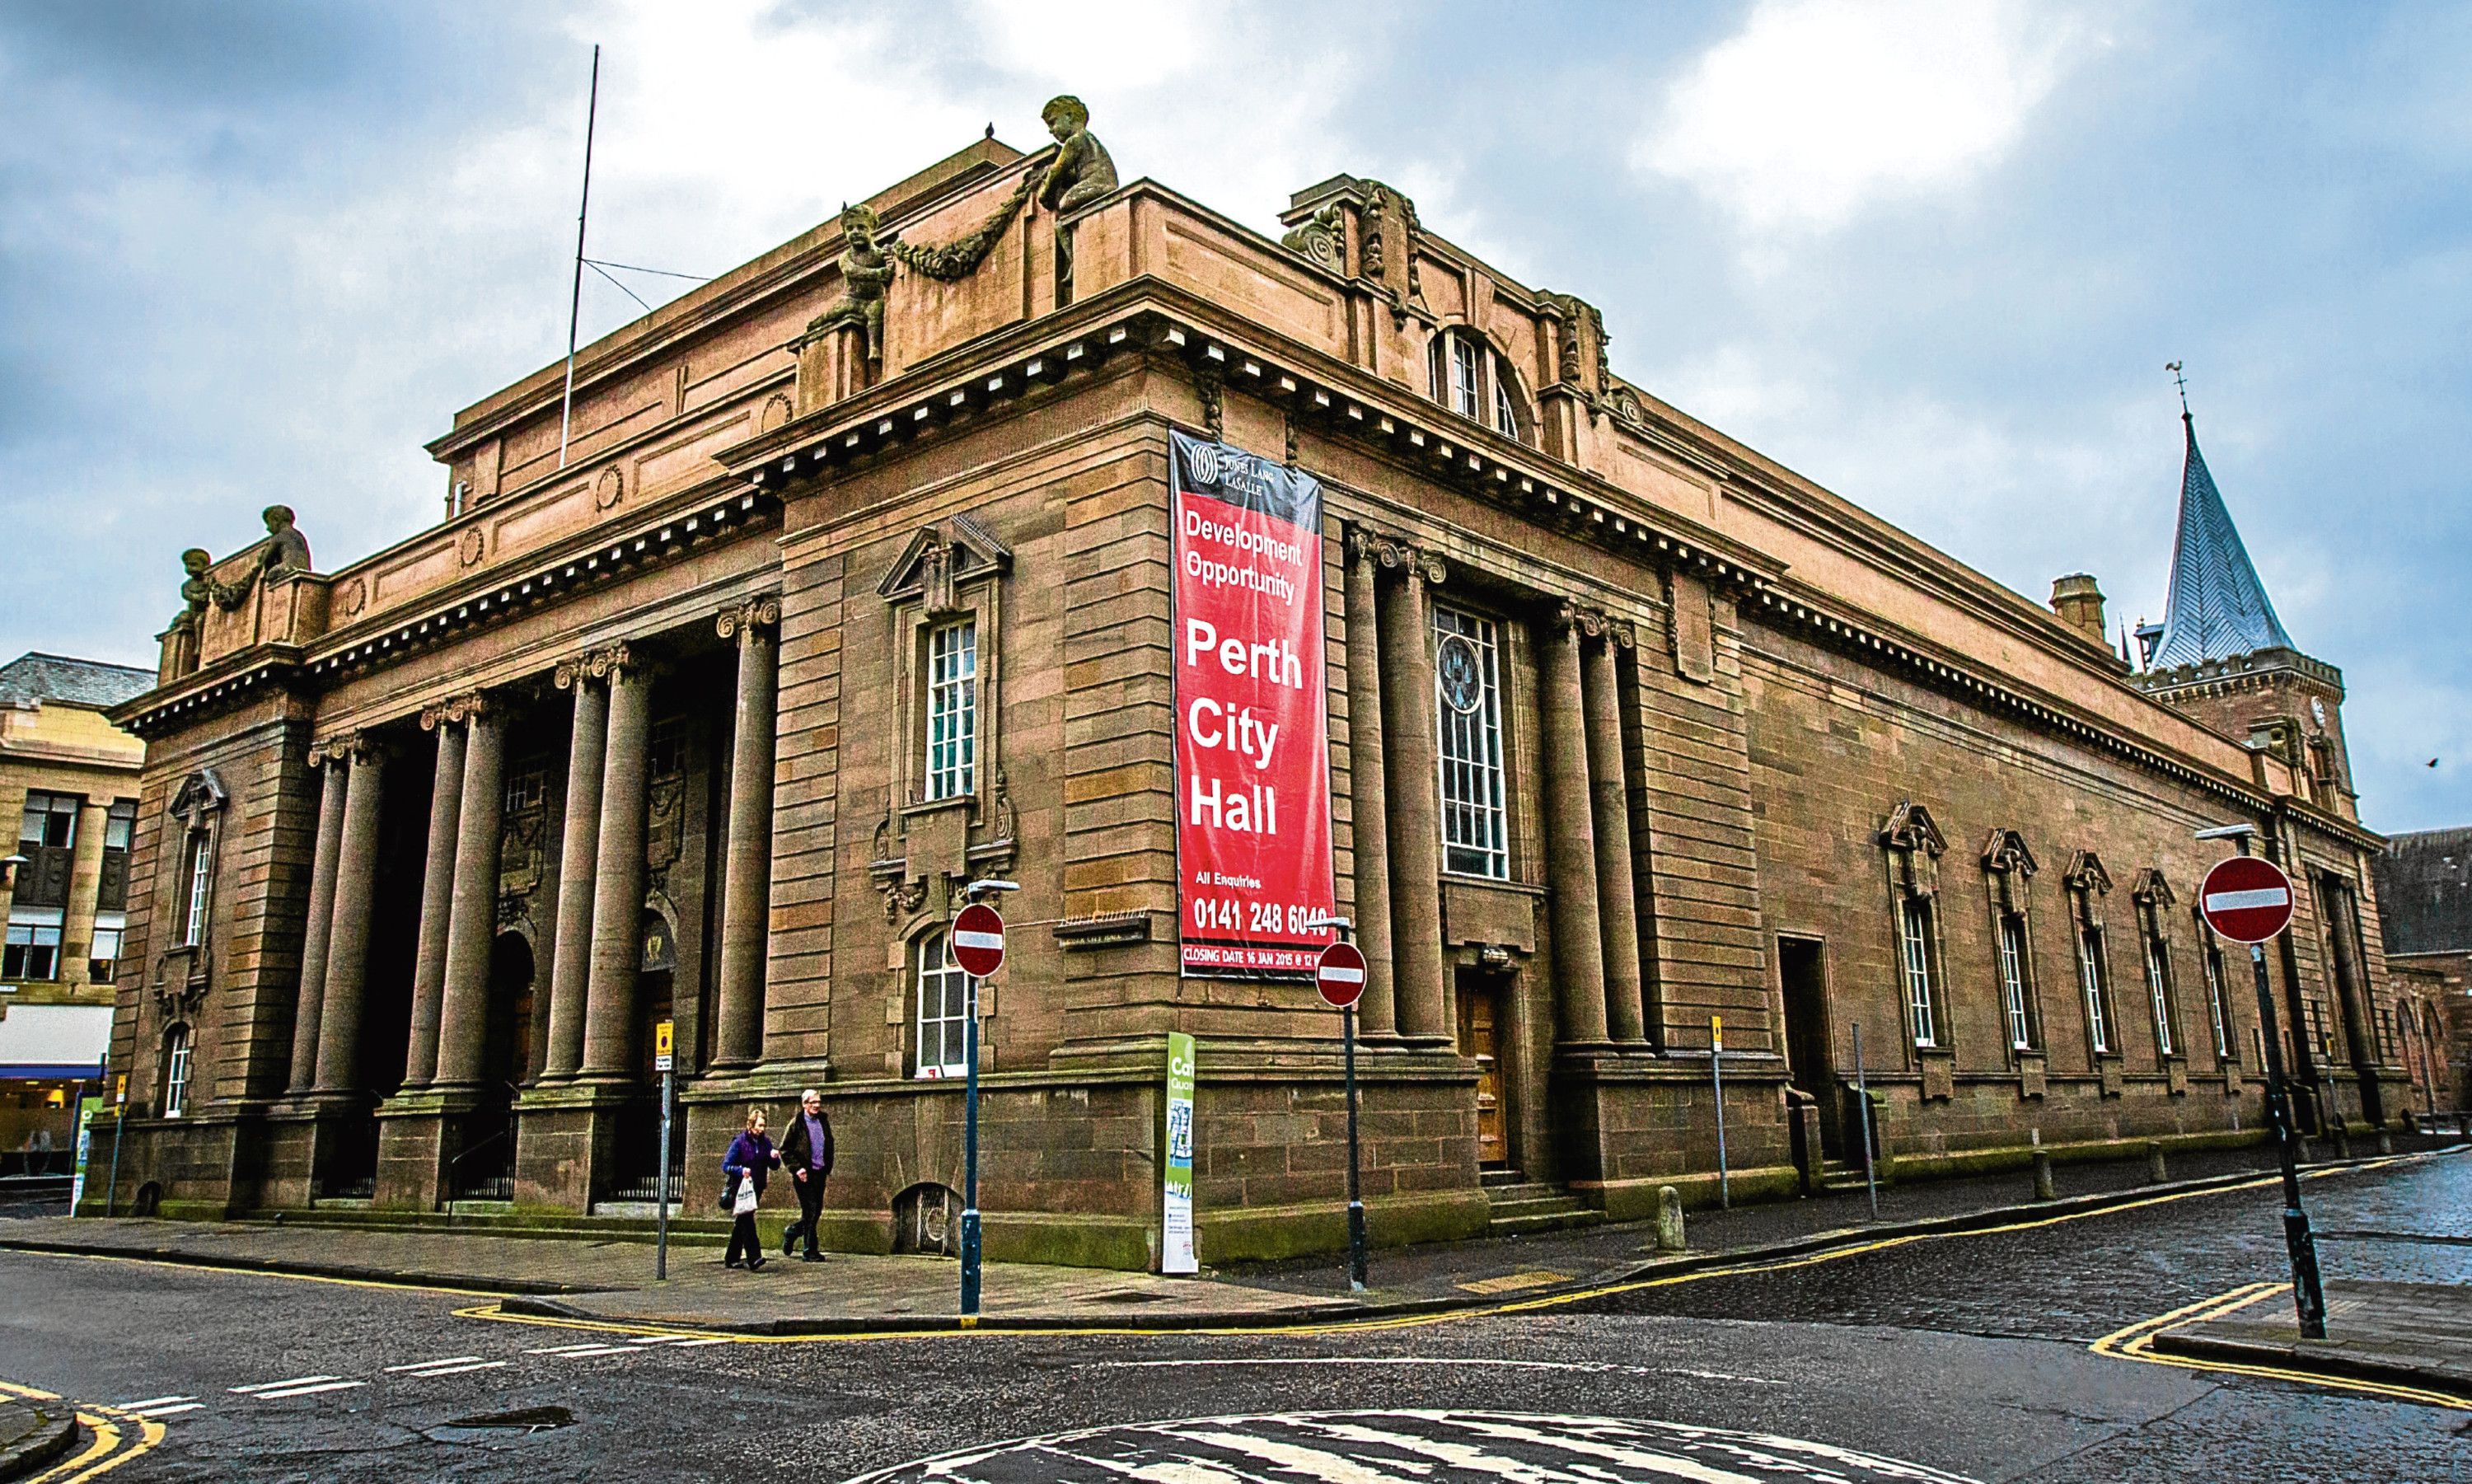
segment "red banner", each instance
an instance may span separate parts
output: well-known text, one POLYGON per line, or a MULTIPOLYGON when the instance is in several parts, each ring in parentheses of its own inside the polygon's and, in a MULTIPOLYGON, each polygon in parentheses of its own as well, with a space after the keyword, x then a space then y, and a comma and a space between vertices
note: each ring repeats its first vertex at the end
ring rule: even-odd
POLYGON ((1324 656, 1320 491, 1312 477, 1233 448, 1172 432, 1171 481, 1174 522, 1177 815, 1182 969, 1186 975, 1311 979, 1319 948, 1334 937, 1321 923, 1334 912, 1324 656))

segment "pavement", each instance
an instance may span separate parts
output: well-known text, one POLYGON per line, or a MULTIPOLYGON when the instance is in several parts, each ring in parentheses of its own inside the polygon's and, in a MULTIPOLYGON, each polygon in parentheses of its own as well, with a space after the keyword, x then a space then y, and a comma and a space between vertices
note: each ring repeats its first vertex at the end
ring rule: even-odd
POLYGON ((2316 1341, 2299 1336, 2289 1284, 2272 1284, 2226 1308, 2216 1306, 2195 1320, 2154 1333, 2150 1344, 2155 1353, 2197 1360, 2289 1370, 2405 1386, 2472 1400, 2472 1284, 2409 1283, 2337 1280, 2323 1282, 2326 1337, 2316 1341))
MULTIPOLYGON (((1628 1224, 1375 1252, 1367 1291, 1350 1293, 1338 1257, 1210 1271, 1193 1278, 1015 1263, 986 1264, 979 1328, 1260 1328, 1484 1307, 1877 1242, 1892 1236, 1977 1230, 2016 1220, 2092 1211, 2161 1195, 2238 1186, 2271 1175, 2271 1152, 2263 1147, 2194 1153, 2175 1160, 2169 1182, 2153 1184, 2143 1159, 2060 1168, 2061 1200, 2034 1204, 2028 1173, 1883 1187, 1876 1213, 1866 1191, 1694 1213, 1685 1252, 1659 1253, 1652 1224, 1628 1224)), ((712 1247, 672 1247, 666 1280, 654 1278, 654 1251, 639 1241, 490 1235, 441 1231, 34 1215, 0 1223, 0 1247, 472 1291, 500 1297, 507 1314, 774 1336, 956 1328, 960 1267, 945 1257, 829 1255, 814 1264, 773 1257, 761 1273, 725 1269, 712 1247)), ((2444 1142, 2405 1137, 2398 1147, 2432 1156, 2444 1142)))

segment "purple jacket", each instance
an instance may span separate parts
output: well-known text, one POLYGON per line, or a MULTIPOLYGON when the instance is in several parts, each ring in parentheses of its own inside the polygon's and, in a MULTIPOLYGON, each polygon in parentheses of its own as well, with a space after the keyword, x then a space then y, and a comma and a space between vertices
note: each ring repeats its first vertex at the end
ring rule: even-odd
POLYGON ((722 1167, 733 1192, 739 1176, 751 1173, 759 1197, 766 1187, 769 1168, 778 1166, 780 1161, 768 1135, 752 1134, 742 1131, 733 1140, 725 1156, 722 1167))

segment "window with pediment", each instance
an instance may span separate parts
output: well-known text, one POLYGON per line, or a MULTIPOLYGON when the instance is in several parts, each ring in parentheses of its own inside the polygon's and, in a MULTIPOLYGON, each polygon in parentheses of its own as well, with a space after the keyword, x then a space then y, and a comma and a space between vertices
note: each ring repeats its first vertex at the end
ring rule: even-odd
POLYGON ((2070 905, 2079 987, 2083 1005, 2090 1051, 2096 1056, 2115 1054, 2119 1049, 2112 997, 2104 902, 2113 883, 2097 854, 2081 850, 2075 854, 2062 881, 2070 905))
POLYGON ((1925 806, 1909 800, 1892 811, 1879 837, 1887 861, 1892 929, 1901 998, 1912 1044, 1918 1049, 1945 1049, 1954 1044, 1946 1007, 1944 963, 1938 919, 1937 861, 1946 850, 1946 839, 1925 806))
POLYGON ((2132 882, 2131 898, 2136 909, 2146 991, 2159 1060, 2185 1055, 2186 1049, 2178 1033, 2176 986, 2174 961, 2165 927, 2177 898, 2159 870, 2147 867, 2132 882))
POLYGON ((1995 977, 2007 1043, 2011 1053, 2036 1051, 2042 1047, 2042 1021, 2032 943, 2030 885, 2039 867, 2022 835, 2013 829, 1996 829, 1988 837, 1982 853, 1991 921, 1995 977))
POLYGON ((892 796, 905 806, 985 800, 998 769, 1003 579, 1010 569, 1011 551, 967 515, 946 518, 917 532, 878 588, 891 610, 901 736, 894 770, 892 796))

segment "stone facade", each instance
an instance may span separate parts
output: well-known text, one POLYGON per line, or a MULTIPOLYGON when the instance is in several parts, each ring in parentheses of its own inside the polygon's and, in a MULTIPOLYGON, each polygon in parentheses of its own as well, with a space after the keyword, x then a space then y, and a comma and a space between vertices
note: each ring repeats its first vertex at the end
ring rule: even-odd
MULTIPOLYGON (((2349 911, 2379 840, 2246 744, 2142 693, 2103 643, 1616 376, 1601 316, 1581 299, 1515 284, 1426 228, 1398 191, 1344 176, 1296 195, 1276 243, 1146 179, 1119 184, 1082 133, 1071 180, 990 138, 583 351, 563 452, 558 367, 466 409, 433 445, 453 492, 442 524, 325 575, 245 553, 206 566, 204 613, 167 635, 162 685, 122 710, 150 745, 115 1052, 148 1089, 175 1027, 196 1037, 213 1092, 179 1119, 140 1098, 125 1152, 162 1209, 631 1213, 658 1170, 650 1029, 677 1024, 687 1210, 708 1203, 742 1110, 820 1089, 840 1138, 825 1234, 849 1249, 943 1246, 962 1170, 942 932, 971 879, 1015 880, 1007 967, 983 990, 987 1253, 1136 1267, 1155 1261, 1166 1033, 1200 1041, 1196 1181, 1205 1261, 1326 1249, 1343 1241, 1344 1140, 1336 1026, 1308 985, 1179 976, 1168 432, 1181 428, 1310 471, 1323 483, 1327 697, 1338 897, 1373 966, 1365 1004, 1366 1195, 1378 1241, 1483 1233, 1489 1170, 1552 1184, 1619 1217, 1647 1213, 1661 1184, 1714 1197, 1710 1017, 1725 1019, 1727 1146, 1735 1190, 1788 1192, 1843 1155, 1859 1020, 1878 1132, 1901 1171, 2022 1160, 2026 1141, 2253 1137, 2262 1117, 2254 998, 2225 987, 2221 1053, 2190 892, 2213 855, 2192 829, 2245 819, 2349 911), (1500 826, 1480 850, 1444 832, 1457 749, 1434 674, 1438 633, 1484 646, 1500 826), (2024 922, 2025 1045, 2014 1046, 1997 944, 2008 917, 2024 922), (2100 1044, 2080 1009, 2075 945, 2091 933, 2108 954, 2100 1044), (204 942, 178 946, 203 868, 204 942)), ((2366 1036, 2389 993, 2383 958, 2351 928, 2302 931, 2270 967, 2324 1109, 2376 1121, 2405 1075, 2366 1036)))

